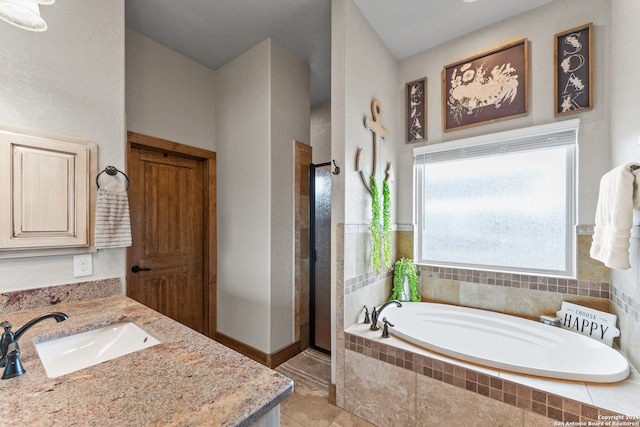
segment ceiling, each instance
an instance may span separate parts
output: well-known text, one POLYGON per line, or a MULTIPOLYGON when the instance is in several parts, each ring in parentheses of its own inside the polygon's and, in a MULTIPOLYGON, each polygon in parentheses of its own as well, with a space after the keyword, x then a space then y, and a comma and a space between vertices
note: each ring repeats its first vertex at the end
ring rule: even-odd
MULTIPOLYGON (((331 0, 126 0, 125 5, 126 26, 143 35, 213 70, 217 69, 264 40, 270 37, 311 67, 311 104, 316 105, 330 99, 331 0)), ((395 57, 399 60, 549 2, 553 0, 480 0, 473 2, 458 0, 353 0, 357 6, 395 57)))

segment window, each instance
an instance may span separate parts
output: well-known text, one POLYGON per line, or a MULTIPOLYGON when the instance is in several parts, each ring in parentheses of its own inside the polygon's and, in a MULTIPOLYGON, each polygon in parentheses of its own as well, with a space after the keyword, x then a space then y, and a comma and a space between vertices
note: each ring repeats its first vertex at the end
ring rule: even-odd
POLYGON ((417 262, 424 264, 565 277, 575 277, 575 164, 579 119, 478 137, 420 147, 414 150, 416 220, 417 224, 417 262))

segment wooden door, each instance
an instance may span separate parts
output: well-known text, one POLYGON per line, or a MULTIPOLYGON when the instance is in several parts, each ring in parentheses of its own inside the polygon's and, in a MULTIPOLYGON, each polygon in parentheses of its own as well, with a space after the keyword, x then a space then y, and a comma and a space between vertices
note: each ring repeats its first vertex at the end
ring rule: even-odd
POLYGON ((129 192, 132 225, 133 245, 128 251, 127 295, 132 298, 201 333, 209 334, 209 270, 215 266, 209 266, 208 229, 208 197, 207 161, 175 152, 131 144, 131 134, 128 161, 128 168, 131 185, 129 192))

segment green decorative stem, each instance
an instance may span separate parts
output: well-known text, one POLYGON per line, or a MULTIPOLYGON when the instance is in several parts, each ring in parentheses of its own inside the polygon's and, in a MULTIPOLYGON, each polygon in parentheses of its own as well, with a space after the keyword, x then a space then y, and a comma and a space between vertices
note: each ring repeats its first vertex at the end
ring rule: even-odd
POLYGON ((384 179, 383 184, 383 226, 382 231, 384 267, 387 270, 391 268, 392 237, 391 226, 391 210, 390 189, 388 181, 384 179))
POLYGON ((391 220, 391 211, 390 188, 387 180, 383 180, 383 195, 382 222, 381 217, 380 205, 378 193, 378 186, 375 177, 371 175, 370 182, 372 201, 372 211, 370 225, 370 229, 372 241, 372 264, 375 271, 379 273, 382 267, 387 270, 391 268, 392 243, 391 220))
POLYGON ((412 259, 402 258, 395 263, 395 269, 392 294, 389 300, 400 300, 404 289, 405 276, 408 279, 410 291, 410 300, 414 302, 420 302, 421 298, 419 294, 417 286, 418 282, 417 275, 417 269, 412 259))
POLYGON ((380 216, 380 209, 378 195, 378 188, 375 176, 371 176, 370 181, 372 200, 372 211, 370 225, 370 229, 372 240, 372 261, 373 267, 376 272, 380 272, 381 267, 380 252, 381 241, 380 240, 381 235, 380 216))

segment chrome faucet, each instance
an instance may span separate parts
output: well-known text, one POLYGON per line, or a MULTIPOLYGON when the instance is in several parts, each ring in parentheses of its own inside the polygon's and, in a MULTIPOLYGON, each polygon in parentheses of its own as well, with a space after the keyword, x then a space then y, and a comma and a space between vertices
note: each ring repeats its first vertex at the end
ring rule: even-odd
POLYGON ((373 307, 371 317, 373 318, 371 319, 372 323, 370 329, 371 330, 375 331, 379 330, 377 323, 379 316, 383 309, 387 307, 389 305, 394 304, 398 307, 402 307, 402 305, 399 301, 395 300, 391 300, 386 302, 379 307, 380 308, 373 307))
POLYGON ((29 329, 41 321, 50 318, 54 318, 58 323, 69 318, 66 314, 59 312, 53 312, 35 318, 28 322, 14 333, 12 331, 12 325, 6 321, 0 322, 0 327, 5 328, 0 341, 0 367, 5 367, 4 373, 1 378, 7 379, 22 375, 26 372, 19 358, 20 352, 18 342, 22 335, 29 329))

